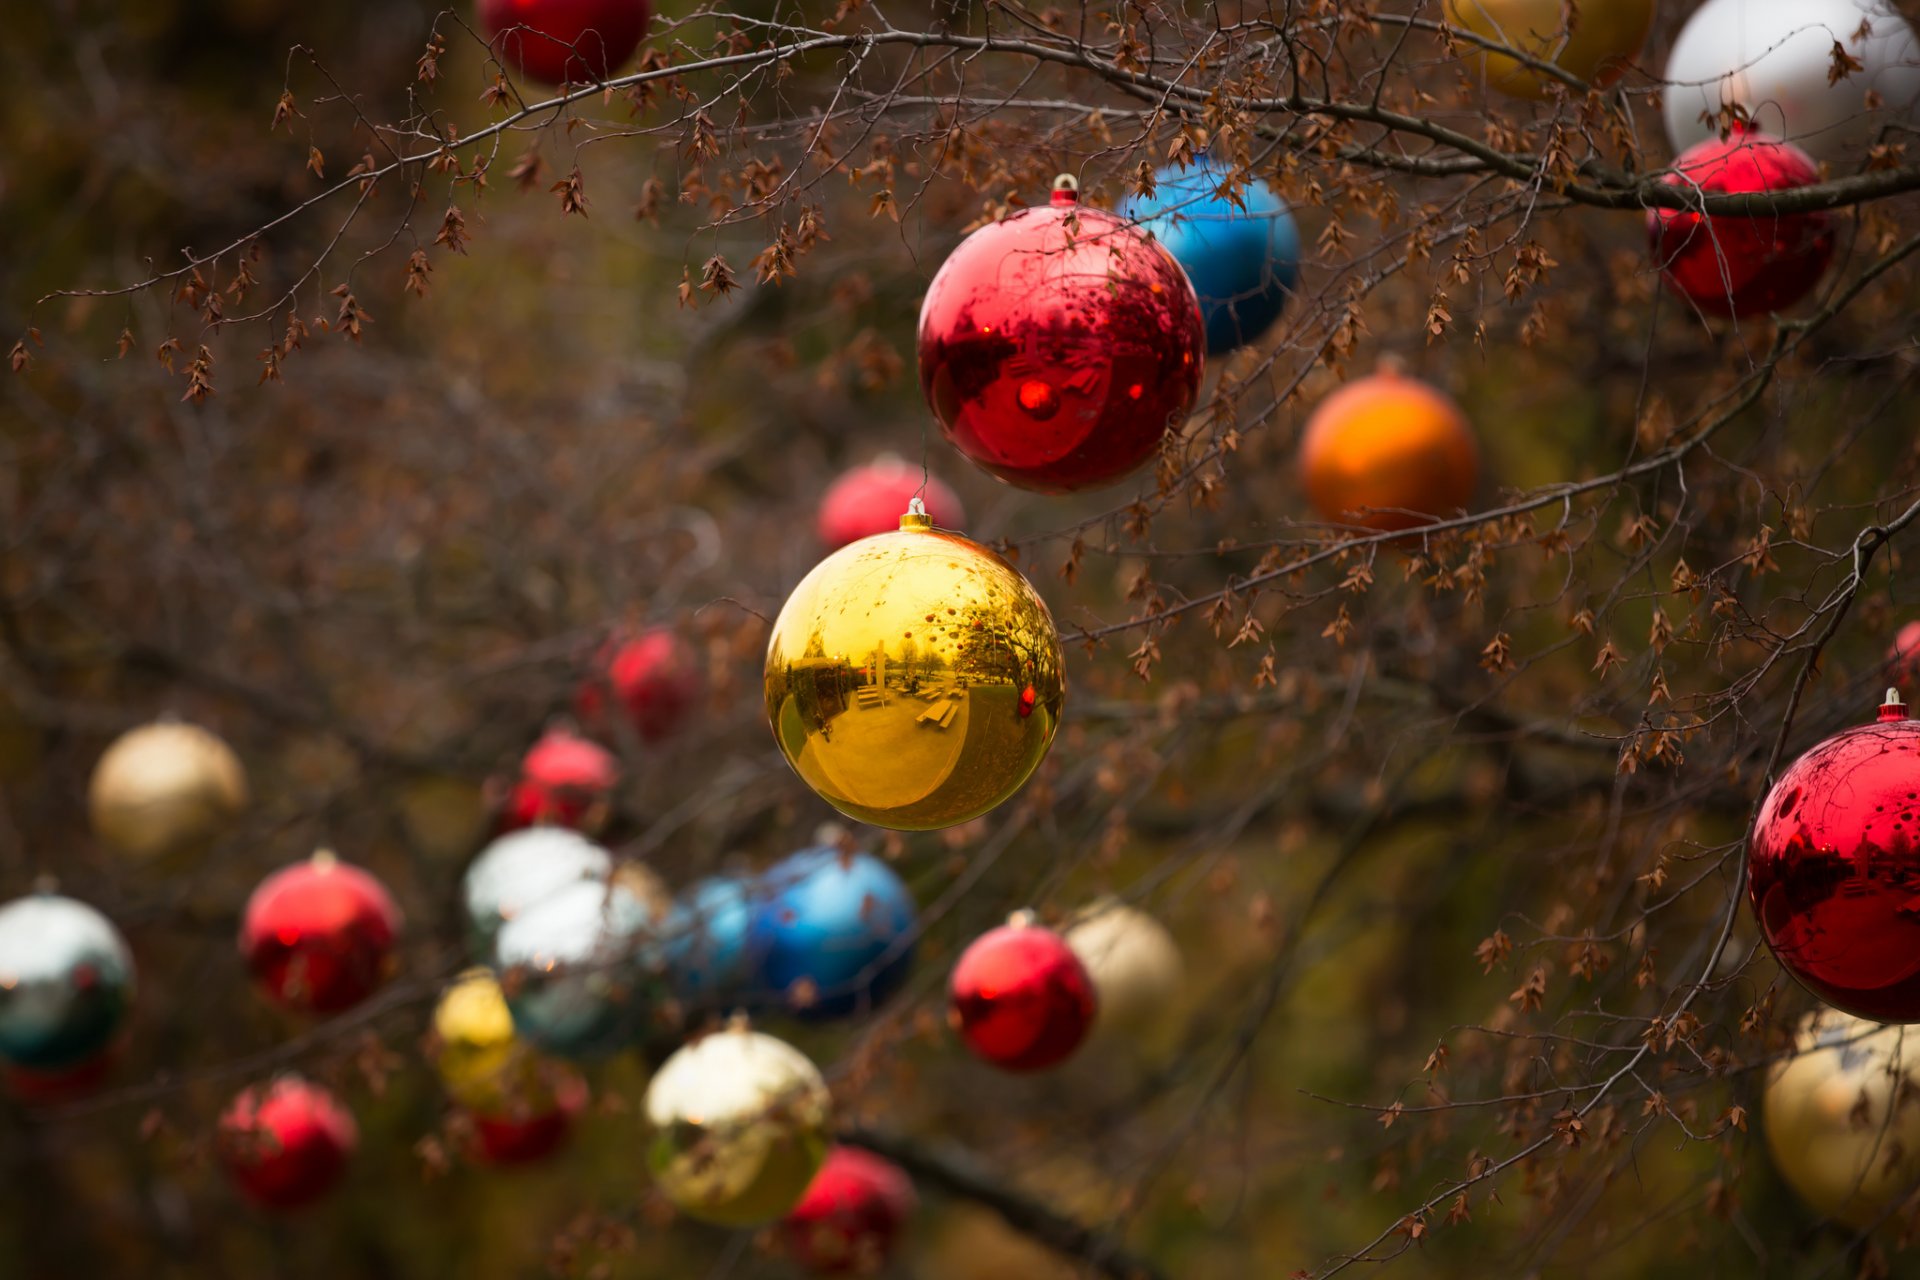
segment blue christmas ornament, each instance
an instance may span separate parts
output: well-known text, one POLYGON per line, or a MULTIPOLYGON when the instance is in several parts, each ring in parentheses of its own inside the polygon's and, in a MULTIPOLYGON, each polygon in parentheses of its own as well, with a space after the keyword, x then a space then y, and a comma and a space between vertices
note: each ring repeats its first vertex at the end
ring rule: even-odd
POLYGON ((871 1010, 904 983, 911 966, 917 907, 908 889, 891 869, 874 857, 824 846, 801 850, 765 873, 753 913, 748 944, 754 987, 765 1001, 807 1020, 829 1020, 871 1010))
POLYGON ((1261 180, 1250 181, 1240 190, 1244 209, 1217 192, 1227 175, 1205 154, 1184 170, 1172 166, 1157 172, 1153 197, 1129 197, 1119 211, 1152 232, 1185 270, 1199 298, 1205 323, 1209 357, 1219 357, 1260 336, 1276 321, 1298 279, 1300 244, 1298 230, 1286 204, 1261 180))
POLYGON ((697 1008, 717 1008, 742 1002, 749 974, 748 936, 753 910, 753 882, 743 877, 723 876, 703 880, 690 887, 675 904, 666 929, 666 954, 674 993, 684 1004, 697 1008))
POLYGON ((113 924, 90 905, 53 893, 37 893, 0 907, 0 1059, 33 1071, 58 1071, 84 1064, 113 1045, 130 1015, 135 986, 134 964, 128 946, 113 924))

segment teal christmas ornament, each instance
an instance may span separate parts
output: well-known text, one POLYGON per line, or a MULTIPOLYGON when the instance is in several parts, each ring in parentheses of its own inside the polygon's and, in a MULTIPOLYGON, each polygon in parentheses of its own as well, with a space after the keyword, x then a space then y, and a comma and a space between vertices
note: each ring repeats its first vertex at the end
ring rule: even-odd
POLYGON ((503 924, 496 939, 494 961, 517 1034, 538 1050, 573 1059, 602 1058, 647 1038, 667 1006, 662 930, 671 904, 651 873, 625 866, 608 881, 581 881, 561 887, 503 924))
POLYGON ((132 1008, 136 984, 133 957, 121 933, 101 912, 72 898, 45 891, 0 906, 0 1057, 13 1066, 33 1072, 56 1072, 86 1064, 109 1050, 125 1027, 132 1008))
POLYGON ((674 994, 685 1005, 694 1009, 727 1009, 746 1003, 748 974, 748 935, 753 913, 755 883, 750 877, 720 876, 702 880, 689 887, 676 902, 666 928, 666 956, 674 994))
POLYGON ((1263 180, 1248 181, 1239 193, 1244 209, 1220 191, 1228 172, 1204 153, 1185 169, 1170 166, 1156 173, 1154 195, 1128 198, 1118 211, 1153 233, 1185 270, 1197 294, 1203 314, 1209 359, 1222 356, 1263 335, 1281 315, 1288 294, 1299 281, 1300 234, 1287 205, 1263 180))
POLYGON ((903 985, 912 965, 917 918, 916 903, 906 886, 886 864, 872 856, 825 845, 803 849, 766 872, 753 914, 748 945, 755 989, 764 1002, 808 1020, 832 1020, 870 1011, 903 985))

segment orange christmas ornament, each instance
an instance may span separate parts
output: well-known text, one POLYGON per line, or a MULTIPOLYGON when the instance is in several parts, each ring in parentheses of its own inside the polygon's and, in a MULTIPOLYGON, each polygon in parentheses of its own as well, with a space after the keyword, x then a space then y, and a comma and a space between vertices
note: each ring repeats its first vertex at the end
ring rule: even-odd
POLYGON ((1436 388, 1384 365, 1376 373, 1344 385, 1321 401, 1308 421, 1300 446, 1299 467, 1307 497, 1324 520, 1384 531, 1408 530, 1460 511, 1470 503, 1479 484, 1479 450, 1470 426, 1454 401, 1436 388))

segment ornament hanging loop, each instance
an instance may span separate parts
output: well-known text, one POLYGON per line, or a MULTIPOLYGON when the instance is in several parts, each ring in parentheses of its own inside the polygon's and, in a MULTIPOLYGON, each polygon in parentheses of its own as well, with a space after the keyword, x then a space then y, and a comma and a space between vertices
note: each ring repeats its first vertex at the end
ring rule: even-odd
POLYGON ((926 510, 925 502, 917 496, 909 500, 907 512, 900 517, 900 529, 905 530, 928 530, 932 528, 932 521, 926 510))
POLYGON ((1903 722, 1909 718, 1909 713, 1897 687, 1888 687, 1878 711, 1877 720, 1882 723, 1903 722))
POLYGON ((1076 205, 1078 201, 1079 183, 1074 174, 1062 172, 1053 180, 1051 201, 1054 206, 1076 205))

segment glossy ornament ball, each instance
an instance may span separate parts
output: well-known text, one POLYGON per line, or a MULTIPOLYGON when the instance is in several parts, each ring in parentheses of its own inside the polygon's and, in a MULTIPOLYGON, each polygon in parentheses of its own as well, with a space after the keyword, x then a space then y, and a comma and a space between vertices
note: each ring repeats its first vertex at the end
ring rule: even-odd
POLYGON ((823 1162, 829 1143, 831 1100, 819 1071, 806 1057, 786 1043, 738 1025, 686 1045, 666 1060, 649 1084, 642 1108, 651 1133, 646 1160, 660 1191, 682 1212, 698 1220, 729 1227, 757 1227, 782 1217, 800 1200, 823 1162))
POLYGON ((666 954, 673 994, 683 1004, 696 1009, 725 1009, 745 999, 750 978, 748 937, 757 895, 756 881, 745 877, 725 876, 698 881, 677 899, 666 929, 666 954))
POLYGON ((1795 1033, 1795 1056, 1777 1065, 1770 1074, 1763 1098, 1764 1134, 1775 1166, 1795 1192, 1817 1213, 1859 1230, 1871 1228, 1907 1197, 1920 1177, 1920 1107, 1913 1102, 1920 1085, 1920 1032, 1860 1020, 1831 1009, 1805 1016, 1795 1033))
MULTIPOLYGON (((582 719, 590 725, 605 725, 608 696, 623 712, 632 730, 643 742, 657 743, 677 733, 697 709, 705 686, 693 651, 674 631, 658 627, 631 639, 614 642, 597 657, 595 674, 579 689, 575 705, 582 719)), ((608 732, 619 732, 609 725, 608 732)))
POLYGON ((558 827, 537 827, 501 836, 486 847, 470 865, 463 880, 463 901, 470 938, 477 954, 484 958, 492 953, 493 941, 503 925, 555 894, 580 882, 603 883, 613 874, 613 858, 607 850, 577 832, 558 827))
POLYGON ((1843 731, 1810 749, 1781 774, 1763 803, 1749 840, 1749 897, 1764 938, 1783 967, 1827 1003, 1863 1018, 1896 1023, 1920 1022, 1920 914, 1913 907, 1920 888, 1920 724, 1912 721, 1891 689, 1878 721, 1843 731))
POLYGON ((817 535, 826 549, 835 550, 857 540, 897 529, 900 516, 914 497, 920 497, 934 526, 958 531, 966 527, 966 514, 958 497, 945 483, 894 455, 888 453, 867 464, 849 470, 836 479, 822 498, 817 518, 817 535))
POLYGON ((817 1276, 876 1276, 884 1271, 898 1241, 918 1206, 911 1179, 892 1162, 856 1146, 835 1146, 804 1195, 783 1220, 781 1232, 788 1256, 802 1269, 817 1276))
POLYGON ((247 780, 239 759, 221 738, 193 724, 160 720, 131 730, 113 742, 97 763, 89 785, 89 814, 96 835, 125 854, 144 859, 201 849, 236 819, 248 802, 247 780))
POLYGON ((905 830, 936 830, 981 816, 1014 795, 1044 759, 1059 724, 1065 696, 1061 648, 1048 608, 1025 578, 1001 557, 959 535, 933 530, 925 516, 908 515, 898 531, 861 540, 828 556, 793 590, 774 625, 765 666, 765 703, 775 737, 788 761, 808 785, 843 814, 873 825, 905 830))
POLYGON ((486 1164, 511 1167, 542 1162, 566 1145, 580 1113, 585 1109, 589 1096, 586 1084, 577 1073, 562 1071, 544 1103, 537 1108, 519 1105, 504 1110, 473 1112, 470 1117, 473 1125, 475 1157, 486 1164))
POLYGON ((1230 172, 1205 154, 1187 168, 1167 167, 1156 173, 1154 195, 1124 200, 1118 212, 1149 230, 1183 268, 1196 293, 1203 317, 1208 358, 1223 357, 1264 334, 1281 315, 1287 298, 1298 282, 1300 246, 1298 230, 1286 203, 1261 179, 1248 180, 1234 192, 1221 192, 1230 172))
POLYGON ((1164 1047, 1184 1027, 1186 1007, 1183 997, 1185 974, 1180 948, 1170 932, 1153 916, 1118 901, 1104 900, 1090 905, 1069 924, 1062 936, 1085 967, 1095 988, 1098 1011, 1093 1035, 1098 1039, 1149 1049, 1164 1047))
POLYGON ((1061 1063, 1076 1051, 1093 1028, 1098 1001, 1087 969, 1060 935, 1017 916, 1013 922, 982 935, 963 952, 950 977, 950 1017, 968 1047, 983 1060, 1011 1072, 1039 1071, 1061 1063))
POLYGON ((571 1058, 601 1058, 634 1043, 652 1027, 666 998, 661 931, 671 904, 655 877, 637 868, 624 868, 612 881, 569 884, 507 922, 498 933, 495 960, 517 1033, 539 1050, 571 1058))
POLYGON ((108 1079, 119 1057, 117 1044, 77 1065, 51 1070, 38 1070, 20 1066, 0 1059, 0 1079, 8 1095, 21 1101, 41 1105, 56 1105, 76 1101, 95 1093, 108 1079))
POLYGON ((476 967, 461 974, 442 995, 432 1015, 432 1062, 448 1095, 461 1104, 478 1112, 502 1112, 540 1097, 541 1064, 533 1051, 516 1036, 512 1015, 500 985, 491 970, 476 967))
POLYGON ((1472 429, 1456 404, 1437 388, 1387 368, 1343 385, 1320 402, 1307 422, 1300 445, 1299 468, 1307 497, 1324 520, 1382 531, 1410 529, 1460 512, 1472 502, 1479 483, 1479 451, 1472 429))
POLYGON ((1896 684, 1910 690, 1920 683, 1920 621, 1912 621, 1901 627, 1888 651, 1887 658, 1888 677, 1896 684))
POLYGON ((1050 207, 1024 210, 972 233, 950 255, 929 286, 919 319, 918 356, 922 389, 947 438, 974 463, 1006 482, 1039 492, 1062 493, 1106 486, 1153 459, 1164 436, 1185 421, 1196 401, 1204 366, 1205 333, 1193 287, 1167 250, 1121 217, 1079 205, 1072 189, 1056 189, 1050 207))
MULTIPOLYGON (((1608 87, 1619 79, 1646 42, 1655 15, 1655 0, 1589 0, 1576 6, 1563 0, 1448 0, 1448 20, 1466 31, 1557 67, 1595 89, 1608 87)), ((1458 45, 1473 69, 1493 89, 1513 97, 1538 101, 1551 96, 1550 86, 1565 83, 1512 56, 1463 41, 1458 45)))
POLYGON ((562 727, 547 731, 526 753, 501 814, 501 828, 508 831, 544 824, 594 831, 603 825, 620 774, 616 759, 605 748, 562 727))
POLYGON ((296 1077, 284 1077, 263 1088, 249 1088, 237 1096, 219 1119, 216 1148, 232 1182, 247 1198, 268 1209, 289 1210, 305 1207, 324 1197, 342 1180, 359 1139, 353 1116, 323 1087, 296 1077))
POLYGON ((324 850, 268 876, 252 893, 244 910, 239 941, 241 953, 259 988, 278 1005, 310 1013, 335 1014, 361 1002, 388 978, 396 967, 395 946, 404 920, 398 907, 379 879, 324 850))
POLYGON ((23 1072, 20 1082, 53 1084, 69 1072, 84 1072, 89 1065, 109 1055, 127 1025, 136 991, 135 963, 123 936, 105 915, 80 901, 52 893, 37 893, 0 906, 0 1061, 23 1072))
POLYGON ((1920 47, 1912 27, 1891 6, 1875 0, 1710 0, 1692 13, 1673 46, 1664 74, 1663 113, 1667 138, 1676 153, 1717 137, 1723 126, 1722 108, 1742 107, 1752 127, 1793 144, 1815 158, 1849 167, 1862 158, 1885 126, 1912 119, 1920 91, 1920 47), (1838 80, 1832 78, 1836 43, 1863 66, 1838 80))
POLYGON ((772 867, 762 879, 763 893, 753 913, 749 944, 755 987, 769 1004, 809 1020, 829 1020, 871 1011, 903 985, 911 971, 918 911, 911 892, 892 869, 872 855, 819 846, 800 851, 772 867))
POLYGON ((529 77, 550 85, 592 83, 612 77, 633 56, 645 34, 650 14, 646 0, 479 0, 479 20, 492 52, 508 66, 529 77))
MULTIPOLYGON (((1655 261, 1672 292, 1709 315, 1748 318, 1791 307, 1815 288, 1831 262, 1835 244, 1829 216, 1823 211, 1792 214, 1708 215, 1687 209, 1649 209, 1647 227, 1655 261)), ((1662 183, 1708 194, 1780 192, 1819 180, 1811 161, 1799 149, 1757 132, 1736 129, 1727 139, 1704 140, 1681 155, 1662 183)))

